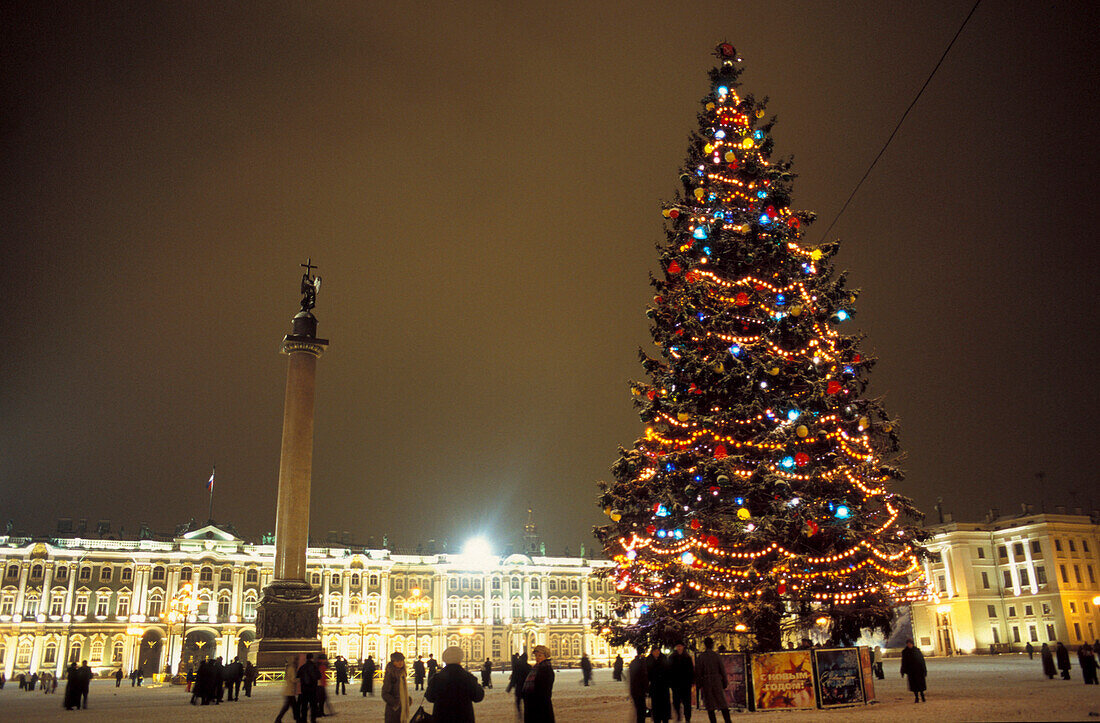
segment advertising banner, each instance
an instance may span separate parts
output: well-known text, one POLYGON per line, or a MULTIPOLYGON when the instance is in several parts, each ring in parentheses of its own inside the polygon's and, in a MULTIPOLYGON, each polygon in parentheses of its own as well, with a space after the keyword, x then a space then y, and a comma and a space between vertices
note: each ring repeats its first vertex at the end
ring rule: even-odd
POLYGON ((813 650, 817 672, 819 688, 819 701, 822 708, 856 705, 864 703, 860 656, 860 651, 855 648, 842 648, 838 649, 817 649, 813 650))
POLYGON ((871 648, 864 646, 859 648, 860 658, 860 664, 863 682, 865 702, 870 702, 875 700, 874 682, 874 673, 871 655, 871 648))
POLYGON ((748 700, 746 658, 745 654, 725 654, 720 656, 727 678, 727 686, 725 690, 726 699, 731 709, 748 709, 748 700))
POLYGON ((755 710, 790 709, 811 709, 816 707, 811 657, 811 650, 795 650, 752 655, 752 677, 755 705, 755 710))

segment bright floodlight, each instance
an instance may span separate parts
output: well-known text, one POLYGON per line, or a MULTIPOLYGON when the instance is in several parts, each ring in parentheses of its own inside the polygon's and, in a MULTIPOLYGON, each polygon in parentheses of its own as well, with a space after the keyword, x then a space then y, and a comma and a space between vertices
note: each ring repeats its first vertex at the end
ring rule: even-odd
POLYGON ((472 558, 477 558, 482 559, 492 557, 493 553, 490 543, 483 537, 475 537, 468 540, 465 544, 463 550, 463 554, 472 558))

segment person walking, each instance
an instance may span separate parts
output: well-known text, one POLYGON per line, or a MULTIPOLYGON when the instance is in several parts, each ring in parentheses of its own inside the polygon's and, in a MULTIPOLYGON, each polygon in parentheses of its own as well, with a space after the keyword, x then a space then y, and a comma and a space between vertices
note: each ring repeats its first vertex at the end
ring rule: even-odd
POLYGON ((517 653, 512 656, 512 668, 508 684, 506 688, 506 693, 514 690, 516 713, 517 720, 523 719, 523 690, 525 681, 531 670, 531 665, 527 662, 526 651, 521 653, 517 653))
POLYGON ((289 709, 295 722, 300 721, 298 700, 299 690, 297 671, 304 659, 299 656, 287 656, 284 671, 284 681, 282 690, 283 698, 283 704, 276 716, 275 723, 282 723, 283 716, 289 709))
POLYGON ((471 723, 475 721, 473 704, 484 699, 484 690, 473 675, 464 669, 461 664, 464 656, 462 649, 456 646, 450 646, 443 651, 442 656, 444 667, 429 679, 425 696, 426 701, 433 703, 432 720, 442 723, 471 723))
POLYGON ((369 695, 373 697, 374 677, 376 669, 376 665, 374 660, 369 654, 367 658, 361 665, 361 672, 362 678, 360 687, 360 691, 363 697, 369 695))
POLYGON ((646 698, 649 686, 646 661, 643 647, 638 645, 636 655, 631 661, 627 672, 629 693, 635 709, 637 723, 645 723, 648 710, 646 702, 646 698))
POLYGON ((1040 652, 1044 676, 1045 675, 1052 680, 1057 671, 1055 666, 1053 653, 1047 643, 1043 643, 1040 652))
POLYGON ((75 661, 70 663, 66 671, 66 684, 63 697, 63 707, 67 710, 79 709, 80 705, 81 691, 78 668, 75 661))
POLYGON ((319 656, 318 666, 320 673, 317 692, 318 700, 319 718, 328 715, 335 716, 336 713, 327 692, 327 685, 330 674, 329 662, 326 655, 323 651, 319 656))
POLYGON ((649 684, 650 710, 654 723, 668 723, 671 718, 670 685, 668 660, 657 644, 650 649, 650 654, 646 661, 649 684))
POLYGON ((121 687, 121 682, 124 676, 123 672, 121 667, 114 673, 114 677, 116 681, 116 688, 121 687))
POLYGON ((408 723, 412 701, 408 694, 407 687, 407 673, 404 655, 400 652, 393 652, 385 669, 381 690, 381 696, 385 704, 385 710, 384 723, 408 723))
POLYGON ((673 653, 669 658, 669 679, 672 697, 672 708, 677 721, 684 720, 690 723, 692 710, 691 691, 694 681, 694 665, 691 655, 687 652, 683 642, 678 642, 674 647, 673 653))
POLYGON ((725 668, 720 657, 714 650, 714 642, 713 638, 708 637, 704 639, 704 651, 697 655, 695 661, 695 682, 699 696, 707 712, 710 723, 716 723, 716 710, 721 710, 725 723, 731 723, 728 701, 725 694, 725 690, 728 684, 728 680, 725 668))
POLYGON ((524 723, 554 723, 555 719, 552 702, 552 693, 555 675, 551 662, 551 656, 549 648, 543 645, 537 645, 532 650, 536 662, 524 682, 523 692, 524 704, 524 723))
POLYGON ((1079 646, 1077 652, 1084 682, 1086 685, 1097 684, 1096 676, 1097 674, 1097 661, 1094 656, 1092 647, 1087 643, 1079 646))
POLYGON ((583 685, 587 687, 591 684, 593 667, 591 661, 587 655, 588 654, 583 654, 580 661, 580 666, 582 673, 582 679, 583 685))
POLYGON ((77 672, 80 689, 80 694, 83 709, 87 709, 88 705, 88 699, 90 688, 90 683, 94 675, 91 669, 88 665, 88 661, 84 660, 77 672))
POLYGON ((246 659, 243 670, 243 684, 246 697, 251 697, 252 688, 258 676, 258 671, 254 664, 249 660, 246 659))
POLYGON ((1061 674, 1063 680, 1071 680, 1070 671, 1071 666, 1070 663, 1069 650, 1060 642, 1056 643, 1055 655, 1057 662, 1057 666, 1061 674))
POLYGON ((414 684, 414 690, 420 690, 424 689, 425 673, 425 664, 419 655, 413 664, 414 684))
POLYGON ((321 671, 314 659, 313 653, 306 653, 304 662, 295 673, 299 684, 299 694, 298 701, 299 715, 298 719, 304 723, 308 714, 310 722, 315 721, 321 712, 319 704, 318 689, 321 679, 321 671))
POLYGON ((131 687, 136 687, 138 678, 138 669, 136 668, 131 671, 131 673, 129 677, 131 681, 131 687))
POLYGON ((244 675, 244 667, 238 655, 230 665, 224 667, 223 673, 226 683, 227 690, 226 695, 227 700, 235 702, 239 700, 239 694, 244 675))
POLYGON ((613 664, 613 680, 616 681, 621 682, 623 678, 624 661, 621 654, 617 654, 613 664))
POLYGON ((926 679, 927 671, 922 652, 914 644, 912 639, 907 639, 906 646, 902 651, 900 673, 903 677, 908 676, 908 686, 910 691, 914 693, 914 703, 925 702, 926 679))
POLYGON ((1029 660, 1033 660, 1034 648, 1030 641, 1025 645, 1025 652, 1028 654, 1029 660))
POLYGON ((334 695, 347 695, 346 691, 348 680, 348 661, 342 656, 337 656, 334 666, 336 675, 334 695))
POLYGON ((492 689, 492 679, 491 681, 492 667, 491 660, 487 657, 481 668, 481 684, 484 689, 492 689))
POLYGON ((428 683, 436 675, 440 667, 439 662, 434 659, 434 654, 430 653, 426 666, 427 670, 427 677, 428 683))

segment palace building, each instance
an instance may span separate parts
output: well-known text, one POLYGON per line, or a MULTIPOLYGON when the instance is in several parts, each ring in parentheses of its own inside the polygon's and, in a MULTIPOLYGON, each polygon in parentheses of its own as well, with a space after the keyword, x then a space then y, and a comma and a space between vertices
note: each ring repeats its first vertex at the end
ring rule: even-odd
MULTIPOLYGON (((60 675, 66 660, 86 660, 98 672, 139 668, 148 675, 207 657, 255 656, 255 619, 263 588, 272 580, 275 549, 273 544, 253 544, 220 527, 209 525, 171 536, 142 535, 143 539, 111 539, 107 536, 0 537, 0 669, 6 675, 47 670, 60 675)), ((619 601, 612 582, 595 574, 613 562, 540 554, 531 522, 526 528, 525 554, 408 554, 329 543, 307 549, 309 582, 321 591, 323 605, 320 612, 321 643, 330 658, 341 655, 353 661, 370 655, 384 663, 392 651, 439 658, 444 647, 462 646, 469 661, 507 662, 512 654, 542 643, 550 648, 556 665, 573 665, 586 653, 599 665, 617 654, 592 628, 592 619, 610 614, 619 601)))
POLYGON ((915 644, 933 654, 1022 651, 1029 642, 1037 649, 1044 643, 1061 642, 1072 648, 1100 638, 1100 515, 1066 514, 1062 507, 1055 514, 1035 513, 1026 504, 1019 516, 1001 517, 993 509, 984 524, 947 521, 930 529, 935 535, 927 545, 932 558, 925 561, 925 574, 933 594, 927 601, 911 605, 915 644))

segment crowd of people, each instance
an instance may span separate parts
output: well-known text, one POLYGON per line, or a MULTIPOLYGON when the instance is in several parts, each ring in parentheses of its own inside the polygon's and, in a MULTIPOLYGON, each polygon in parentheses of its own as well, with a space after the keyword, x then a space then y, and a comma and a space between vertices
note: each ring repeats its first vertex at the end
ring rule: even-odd
MULTIPOLYGON (((1070 651, 1060 642, 1055 642, 1055 649, 1051 649, 1048 643, 1043 643, 1040 652, 1043 673, 1051 680, 1057 672, 1063 680, 1072 680, 1070 651)), ((1078 662, 1082 672, 1083 682, 1087 685, 1099 684, 1098 679, 1098 666, 1097 653, 1100 649, 1100 639, 1093 644, 1086 643, 1078 647, 1077 652, 1078 662)), ((1030 659, 1034 656, 1034 648, 1029 641, 1025 649, 1030 659)))
POLYGON ((239 656, 230 664, 224 666, 222 657, 206 658, 196 667, 188 666, 186 673, 186 691, 191 694, 191 705, 218 705, 224 701, 239 701, 240 691, 243 685, 246 697, 251 697, 251 690, 258 676, 258 671, 251 661, 246 660, 242 662, 239 656))

